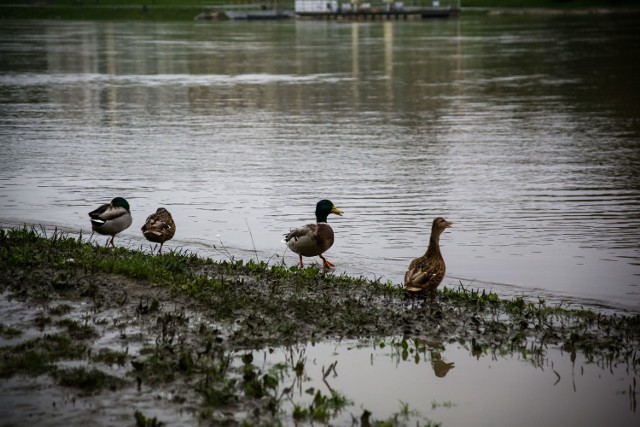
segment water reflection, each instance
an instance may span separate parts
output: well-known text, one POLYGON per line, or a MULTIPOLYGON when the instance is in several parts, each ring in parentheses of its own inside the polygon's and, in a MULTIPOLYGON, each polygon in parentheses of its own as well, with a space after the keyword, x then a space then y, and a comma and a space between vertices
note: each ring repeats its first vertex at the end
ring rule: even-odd
POLYGON ((482 419, 487 425, 506 426, 515 422, 527 425, 599 425, 615 418, 620 425, 635 425, 637 418, 637 373, 628 364, 616 362, 601 363, 579 355, 552 350, 545 353, 488 353, 456 343, 433 343, 397 338, 376 343, 350 342, 321 342, 298 347, 255 352, 254 360, 265 371, 285 372, 280 391, 291 398, 288 412, 300 408, 313 408, 317 394, 343 396, 349 403, 332 412, 332 423, 347 425, 363 417, 372 421, 395 420, 407 425, 431 422, 447 425, 466 425, 472 420, 482 419))
POLYGON ((510 295, 528 292, 551 298, 603 303, 634 309, 640 306, 638 279, 640 275, 640 197, 637 101, 638 41, 636 18, 578 17, 464 17, 455 21, 360 23, 315 22, 202 24, 9 22, 0 29, 0 51, 5 59, 0 66, 0 206, 2 219, 81 228, 92 205, 119 195, 131 201, 135 224, 122 236, 133 248, 145 244, 138 231, 146 214, 164 204, 173 212, 180 231, 172 244, 209 254, 220 239, 237 257, 256 252, 261 258, 296 263, 280 244, 282 234, 298 223, 313 219, 309 214, 318 199, 328 197, 349 212, 334 228, 338 239, 330 253, 341 272, 399 282, 409 261, 426 246, 429 224, 438 215, 453 219, 458 226, 442 248, 450 275, 443 283, 454 287, 461 281, 510 295))

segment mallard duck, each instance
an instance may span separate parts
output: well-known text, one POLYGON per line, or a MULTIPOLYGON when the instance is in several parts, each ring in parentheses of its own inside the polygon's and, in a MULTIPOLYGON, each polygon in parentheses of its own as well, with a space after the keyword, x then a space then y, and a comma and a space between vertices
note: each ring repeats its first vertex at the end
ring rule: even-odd
POLYGON ((132 222, 132 217, 130 211, 130 207, 127 201, 121 197, 116 197, 109 203, 103 205, 89 213, 91 224, 93 231, 103 235, 110 235, 111 237, 107 244, 114 246, 114 241, 115 235, 128 228, 132 222))
POLYGON ((442 216, 434 219, 432 226, 428 249, 424 255, 411 261, 404 278, 404 289, 408 292, 414 294, 424 293, 428 292, 433 300, 436 294, 436 289, 444 277, 446 269, 445 262, 440 251, 439 242, 440 236, 445 229, 451 227, 453 223, 447 222, 442 216))
POLYGON ((163 244, 174 236, 176 229, 173 219, 169 211, 162 207, 159 207, 156 212, 148 216, 144 224, 141 229, 145 238, 151 242, 160 243, 159 253, 161 253, 163 244))
POLYGON ((321 200, 317 204, 315 213, 317 224, 308 224, 292 230, 285 236, 285 241, 287 245, 291 250, 299 255, 300 267, 303 268, 303 256, 309 257, 318 256, 322 259, 324 268, 330 268, 335 266, 322 255, 334 244, 334 233, 331 227, 327 223, 327 216, 332 213, 341 216, 343 212, 339 209, 329 200, 321 200))

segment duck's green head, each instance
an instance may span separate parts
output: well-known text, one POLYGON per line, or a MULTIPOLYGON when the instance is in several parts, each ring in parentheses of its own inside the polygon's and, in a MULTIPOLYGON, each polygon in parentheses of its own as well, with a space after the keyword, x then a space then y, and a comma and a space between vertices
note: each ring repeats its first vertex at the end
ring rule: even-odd
POLYGON ((318 201, 316 208, 315 214, 316 216, 317 222, 326 222, 328 215, 332 213, 341 216, 343 212, 339 209, 329 200, 324 200, 318 201))
POLYGON ((130 210, 130 208, 129 204, 124 198, 120 197, 116 197, 111 201, 111 205, 114 207, 119 207, 127 209, 125 210, 130 210))

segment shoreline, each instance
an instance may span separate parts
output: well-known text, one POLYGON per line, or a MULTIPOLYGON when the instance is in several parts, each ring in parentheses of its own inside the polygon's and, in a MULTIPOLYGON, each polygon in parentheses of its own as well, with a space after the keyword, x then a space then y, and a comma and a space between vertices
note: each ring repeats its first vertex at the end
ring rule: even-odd
MULTIPOLYGON (((462 286, 496 294, 502 299, 522 298, 528 301, 535 301, 541 296, 551 305, 566 305, 576 308, 592 310, 607 315, 629 315, 640 314, 640 308, 633 304, 626 305, 594 297, 565 294, 541 288, 528 288, 507 283, 490 282, 474 279, 469 279, 448 275, 449 283, 443 282, 440 287, 454 289, 462 286), (457 281, 457 285, 450 283, 457 281)), ((225 251, 202 247, 202 242, 184 242, 174 239, 170 243, 180 243, 171 250, 192 253, 199 257, 208 258, 218 262, 227 260, 231 257, 245 262, 249 259, 259 260, 255 256, 255 248, 235 248, 225 247, 225 251), (251 254, 247 259, 241 256, 251 254)), ((85 240, 92 234, 90 230, 78 229, 56 223, 41 224, 29 223, 13 218, 0 218, 0 230, 7 230, 25 228, 34 229, 47 234, 63 233, 76 238, 81 237, 86 244, 100 244, 96 241, 85 240)), ((128 244, 121 246, 127 250, 140 251, 147 254, 151 251, 144 248, 151 248, 150 243, 141 237, 137 240, 129 239, 128 244)), ((372 272, 369 276, 358 276, 371 281, 379 281, 383 277, 372 272)), ((269 251, 260 251, 260 255, 266 259, 275 256, 269 251)), ((346 271, 336 270, 334 274, 345 275, 357 279, 346 271)), ((288 268, 297 264, 285 265, 288 268)))

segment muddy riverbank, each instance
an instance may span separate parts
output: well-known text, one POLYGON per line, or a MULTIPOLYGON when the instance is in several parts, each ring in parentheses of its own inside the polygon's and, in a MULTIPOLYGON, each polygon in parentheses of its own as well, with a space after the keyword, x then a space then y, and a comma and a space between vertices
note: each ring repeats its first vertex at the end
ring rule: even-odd
MULTIPOLYGON (((464 288, 440 290, 436 303, 407 299, 395 284, 334 275, 311 268, 303 270, 253 261, 215 262, 190 253, 172 252, 157 256, 124 249, 99 247, 59 233, 46 236, 34 229, 0 230, 0 285, 2 313, 0 321, 0 387, 3 396, 2 417, 10 424, 58 425, 71 420, 97 425, 174 425, 330 423, 350 400, 338 390, 309 390, 309 402, 292 404, 291 387, 284 386, 284 378, 304 377, 308 361, 293 357, 273 367, 254 359, 254 352, 331 340, 385 342, 390 336, 404 360, 431 351, 432 363, 443 374, 452 367, 432 355, 437 346, 456 344, 475 356, 512 354, 536 364, 550 351, 559 351, 601 366, 626 366, 631 381, 639 375, 640 314, 632 313, 611 315, 569 306, 549 306, 540 300, 501 300, 495 295, 464 288)), ((401 426, 398 416, 382 420, 373 407, 354 410, 353 424, 384 422, 401 426)), ((631 406, 636 404, 635 380, 628 392, 631 406)), ((320 361, 325 378, 331 374, 331 363, 320 361)))

